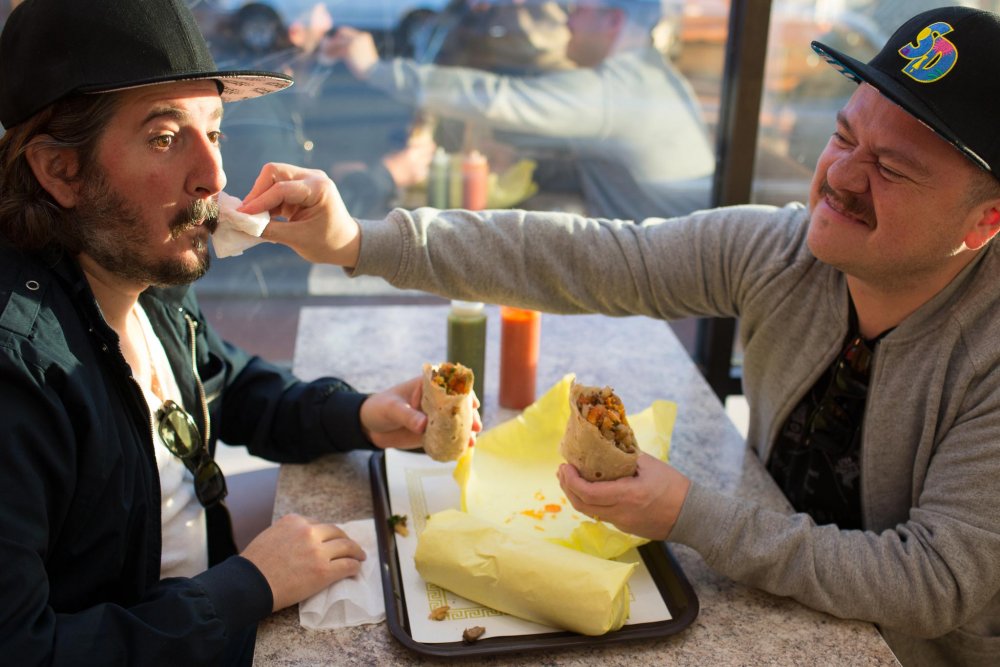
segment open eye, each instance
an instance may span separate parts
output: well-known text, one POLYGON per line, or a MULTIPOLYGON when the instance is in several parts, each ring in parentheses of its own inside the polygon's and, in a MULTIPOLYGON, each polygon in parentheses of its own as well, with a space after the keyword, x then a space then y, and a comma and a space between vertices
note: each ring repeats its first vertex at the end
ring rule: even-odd
POLYGON ((172 135, 160 135, 152 138, 150 142, 154 148, 163 149, 169 148, 173 144, 174 138, 172 135))

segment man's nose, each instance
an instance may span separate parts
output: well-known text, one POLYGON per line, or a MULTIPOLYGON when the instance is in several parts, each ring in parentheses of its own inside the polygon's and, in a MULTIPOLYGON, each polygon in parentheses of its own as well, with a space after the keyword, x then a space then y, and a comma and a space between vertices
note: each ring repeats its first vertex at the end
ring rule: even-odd
POLYGON ((189 182, 189 189, 194 196, 216 195, 225 188, 227 181, 223 168, 222 158, 218 142, 205 137, 197 143, 192 156, 192 167, 189 182))
POLYGON ((863 165, 853 151, 840 156, 831 163, 827 170, 827 181, 834 189, 860 193, 866 192, 869 187, 868 177, 863 165))

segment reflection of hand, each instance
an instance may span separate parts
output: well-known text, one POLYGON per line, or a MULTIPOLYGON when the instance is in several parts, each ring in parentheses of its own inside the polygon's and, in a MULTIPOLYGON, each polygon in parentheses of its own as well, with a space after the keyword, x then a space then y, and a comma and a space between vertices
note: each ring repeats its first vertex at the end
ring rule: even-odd
POLYGON ((306 260, 315 263, 326 263, 348 266, 356 266, 360 248, 360 228, 347 210, 335 185, 324 171, 306 169, 287 164, 269 163, 264 166, 253 187, 238 210, 250 214, 269 211, 272 217, 283 216, 288 221, 272 222, 265 227, 262 238, 288 246, 306 260))
POLYGON ((412 137, 406 147, 383 157, 382 163, 389 172, 397 187, 404 188, 423 183, 428 177, 430 162, 436 149, 436 144, 432 138, 421 132, 412 137))
POLYGON ((367 559, 364 550, 335 525, 316 522, 301 516, 292 514, 281 518, 251 541, 241 555, 255 565, 270 585, 273 597, 273 611, 277 611, 306 599, 337 581, 357 574, 360 570, 360 561, 367 559))
POLYGON ((379 61, 379 56, 372 34, 346 26, 340 28, 331 36, 324 39, 320 46, 323 56, 330 61, 343 60, 354 76, 360 79, 365 79, 370 71, 379 61))
POLYGON ((655 540, 667 539, 676 521, 690 486, 690 480, 670 465, 644 453, 638 458, 638 473, 634 476, 611 481, 589 482, 581 477, 575 467, 569 464, 561 464, 557 473, 560 485, 575 509, 593 518, 609 522, 623 532, 655 540))
MULTIPOLYGON (((427 418, 424 413, 412 406, 420 406, 422 391, 422 375, 368 397, 362 405, 360 415, 362 427, 367 437, 379 448, 397 448, 411 449, 419 446, 422 434, 426 427, 427 418)), ((477 409, 474 415, 472 431, 477 432, 482 429, 482 423, 477 409)), ((480 403, 474 395, 473 407, 478 409, 480 403)), ((474 436, 470 432, 470 439, 474 436)))

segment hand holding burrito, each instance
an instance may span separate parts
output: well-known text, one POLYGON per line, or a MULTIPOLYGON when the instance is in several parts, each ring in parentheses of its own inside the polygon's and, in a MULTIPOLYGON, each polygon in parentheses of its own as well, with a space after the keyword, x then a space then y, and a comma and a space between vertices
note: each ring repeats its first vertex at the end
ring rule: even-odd
POLYGON ((566 461, 575 466, 587 481, 608 481, 635 475, 640 450, 626 416, 622 402, 609 386, 601 388, 572 383, 570 391, 570 414, 559 449, 566 461))
POLYGON ((432 459, 442 462, 456 460, 467 450, 474 419, 473 396, 473 372, 463 365, 445 362, 437 366, 423 364, 423 391, 421 401, 421 408, 428 418, 427 426, 422 439, 422 447, 432 459))

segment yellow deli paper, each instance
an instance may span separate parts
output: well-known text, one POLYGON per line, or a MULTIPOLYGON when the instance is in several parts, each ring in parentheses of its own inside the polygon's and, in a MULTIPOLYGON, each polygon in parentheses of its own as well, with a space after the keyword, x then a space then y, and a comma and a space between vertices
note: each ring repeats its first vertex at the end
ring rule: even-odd
POLYGON ((523 619, 592 636, 601 635, 621 628, 629 616, 629 594, 627 582, 637 565, 598 558, 532 536, 509 531, 458 510, 444 510, 431 516, 419 537, 415 554, 416 569, 423 579, 471 600, 523 619))
MULTIPOLYGON (((518 533, 528 534, 602 558, 615 558, 649 540, 623 533, 607 523, 594 521, 575 511, 565 498, 556 478, 556 470, 564 460, 559 451, 559 443, 569 417, 569 389, 574 376, 570 373, 518 416, 481 434, 476 443, 459 461, 454 475, 461 489, 461 508, 472 515, 518 533)), ((677 405, 670 401, 658 400, 644 410, 627 416, 642 451, 667 461, 677 405)))

